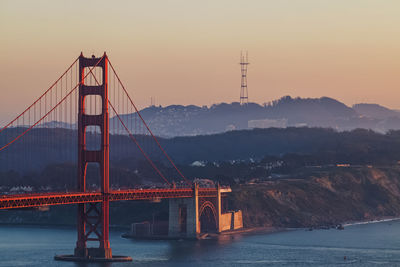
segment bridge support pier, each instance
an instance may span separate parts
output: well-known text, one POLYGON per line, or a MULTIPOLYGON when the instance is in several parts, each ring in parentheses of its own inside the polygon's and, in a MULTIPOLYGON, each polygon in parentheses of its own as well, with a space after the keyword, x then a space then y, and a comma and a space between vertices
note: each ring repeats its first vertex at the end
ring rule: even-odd
POLYGON ((224 213, 222 207, 222 199, 223 193, 231 192, 231 188, 222 188, 218 185, 216 189, 208 191, 203 189, 199 195, 199 188, 197 184, 194 185, 194 196, 191 198, 169 199, 169 223, 168 236, 171 238, 199 238, 201 233, 218 233, 226 231, 239 229, 243 227, 241 211, 232 211, 224 213))
POLYGON ((169 221, 168 236, 173 237, 197 238, 200 233, 200 228, 198 214, 198 187, 199 186, 195 185, 194 190, 194 197, 190 198, 173 199, 169 199, 169 221))
POLYGON ((169 202, 169 223, 168 236, 171 238, 180 238, 197 239, 205 228, 205 224, 210 223, 211 226, 209 230, 213 232, 220 232, 221 202, 221 196, 219 185, 217 189, 212 195, 199 195, 199 187, 196 183, 194 186, 194 195, 192 198, 170 199, 169 202), (207 215, 203 216, 204 210, 208 211, 207 215), (203 221, 204 217, 208 217, 209 221, 203 221))

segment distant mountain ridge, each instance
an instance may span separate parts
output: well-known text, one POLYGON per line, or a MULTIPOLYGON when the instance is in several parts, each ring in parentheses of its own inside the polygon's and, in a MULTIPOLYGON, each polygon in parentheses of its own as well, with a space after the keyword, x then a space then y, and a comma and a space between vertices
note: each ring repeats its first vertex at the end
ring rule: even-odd
MULTIPOLYGON (((158 106, 147 107, 140 111, 145 120, 156 135, 164 137, 205 135, 225 132, 231 130, 239 130, 257 128, 316 127, 332 128, 340 131, 360 128, 369 129, 379 132, 384 133, 392 129, 400 129, 400 112, 375 104, 358 104, 350 107, 339 101, 329 97, 313 98, 293 98, 289 96, 285 96, 279 99, 263 105, 252 103, 242 106, 238 102, 214 104, 209 107, 190 105, 186 106, 180 105, 172 105, 164 107, 158 106)), ((121 117, 126 118, 134 114, 126 114, 121 117)))
MULTIPOLYGON (((241 130, 259 128, 315 127, 330 128, 340 131, 351 130, 359 128, 372 130, 381 133, 400 129, 400 111, 387 108, 378 104, 360 103, 350 107, 339 101, 329 97, 313 98, 293 98, 289 96, 285 96, 279 99, 262 105, 255 103, 240 106, 239 102, 214 104, 210 106, 181 105, 159 106, 152 106, 142 109, 140 113, 155 135, 168 138, 179 136, 190 136, 216 134, 232 130, 241 130)), ((49 128, 59 128, 76 129, 76 124, 69 124, 64 122, 52 121, 42 126, 49 128)), ((125 122, 130 118, 134 120, 135 113, 119 115, 125 122)), ((117 117, 112 117, 111 123, 115 122, 116 127, 121 127, 117 117)), ((121 129, 120 133, 124 133, 125 129, 121 129)), ((133 128, 129 130, 136 132, 133 128)))
POLYGON ((361 103, 359 104, 354 104, 352 108, 359 114, 368 117, 370 117, 378 119, 385 119, 389 118, 400 117, 400 112, 396 110, 392 110, 378 104, 371 104, 361 103))

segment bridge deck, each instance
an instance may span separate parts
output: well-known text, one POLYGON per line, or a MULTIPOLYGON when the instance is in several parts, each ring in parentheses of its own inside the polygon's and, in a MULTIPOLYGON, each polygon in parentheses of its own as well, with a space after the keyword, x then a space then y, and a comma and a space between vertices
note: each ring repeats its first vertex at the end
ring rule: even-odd
MULTIPOLYGON (((100 192, 69 192, 67 193, 53 192, 51 193, 28 194, 12 195, 0 195, 0 209, 7 209, 24 208, 54 205, 60 205, 95 202, 100 202, 108 195, 100 192)), ((139 200, 154 200, 172 198, 189 198, 194 196, 194 188, 186 188, 168 189, 162 188, 164 189, 141 189, 119 190, 114 190, 109 193, 108 196, 110 201, 139 200)), ((199 188, 199 196, 206 197, 215 197, 217 193, 217 188, 199 188)))

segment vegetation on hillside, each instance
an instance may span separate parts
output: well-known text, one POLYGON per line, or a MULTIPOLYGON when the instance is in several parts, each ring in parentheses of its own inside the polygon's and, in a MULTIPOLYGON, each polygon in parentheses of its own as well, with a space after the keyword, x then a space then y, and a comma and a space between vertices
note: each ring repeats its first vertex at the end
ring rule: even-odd
POLYGON ((345 222, 370 220, 390 216, 400 216, 400 168, 338 168, 316 174, 304 179, 285 179, 257 184, 239 185, 233 188, 233 192, 229 197, 229 205, 243 211, 245 227, 265 226, 286 227, 315 227, 323 225, 328 226, 335 225, 345 222))

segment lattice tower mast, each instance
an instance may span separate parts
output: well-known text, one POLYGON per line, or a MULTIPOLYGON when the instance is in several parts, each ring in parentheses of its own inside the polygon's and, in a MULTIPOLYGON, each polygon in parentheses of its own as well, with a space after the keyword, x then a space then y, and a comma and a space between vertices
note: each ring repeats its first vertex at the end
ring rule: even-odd
POLYGON ((241 74, 241 82, 240 101, 240 105, 243 105, 248 104, 248 95, 247 76, 247 67, 250 63, 248 61, 248 53, 247 50, 244 56, 242 51, 240 57, 240 58, 241 74))

